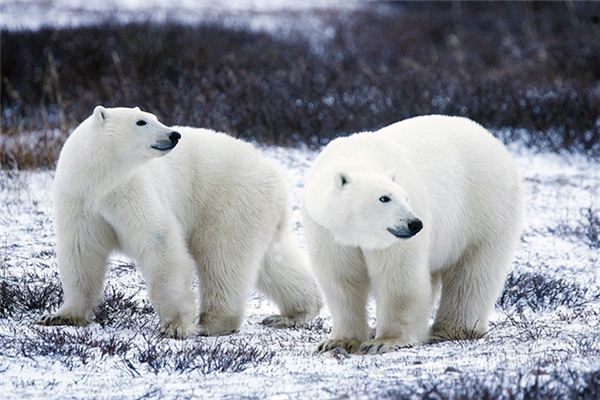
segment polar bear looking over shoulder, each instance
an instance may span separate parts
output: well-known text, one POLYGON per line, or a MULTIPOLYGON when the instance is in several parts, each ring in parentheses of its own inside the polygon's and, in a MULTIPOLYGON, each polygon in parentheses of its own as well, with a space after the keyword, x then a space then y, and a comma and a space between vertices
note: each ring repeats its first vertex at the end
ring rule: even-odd
POLYGON ((441 116, 422 116, 402 121, 375 132, 360 133, 332 141, 316 159, 305 186, 304 217, 306 239, 312 266, 333 318, 331 338, 319 344, 318 351, 327 351, 337 347, 360 353, 380 353, 426 341, 480 337, 488 330, 488 319, 508 271, 522 230, 523 198, 520 180, 515 164, 503 145, 481 126, 465 118, 441 116), (377 326, 374 340, 369 337, 366 310, 367 299, 370 289, 375 293, 377 326), (439 297, 439 306, 430 332, 427 323, 439 297))
POLYGON ((116 249, 136 259, 146 283, 151 301, 160 318, 162 331, 172 337, 183 338, 196 331, 203 335, 221 335, 236 331, 240 326, 247 294, 255 282, 279 307, 282 314, 266 318, 263 323, 276 327, 290 326, 307 322, 317 314, 320 306, 318 290, 288 226, 286 184, 277 166, 251 145, 223 134, 201 129, 184 127, 170 128, 160 123, 156 117, 138 109, 98 107, 70 136, 61 151, 55 175, 54 198, 58 266, 64 291, 64 302, 57 313, 44 316, 39 322, 48 325, 83 325, 89 322, 102 294, 108 256, 116 249), (200 289, 200 313, 196 309, 192 285, 193 270, 197 273, 200 289))

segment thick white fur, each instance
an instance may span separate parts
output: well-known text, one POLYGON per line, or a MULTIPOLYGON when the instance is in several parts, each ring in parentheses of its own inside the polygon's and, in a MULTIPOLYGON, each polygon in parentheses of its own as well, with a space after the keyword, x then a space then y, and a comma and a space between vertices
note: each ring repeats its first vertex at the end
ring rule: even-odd
POLYGON ((313 268, 333 318, 333 329, 330 339, 319 345, 320 352, 341 346, 350 351, 366 353, 384 352, 425 341, 429 338, 428 321, 433 309, 437 288, 441 282, 441 298, 431 333, 433 340, 478 337, 487 332, 489 315, 505 279, 522 229, 523 198, 520 179, 514 163, 503 145, 481 126, 465 118, 442 116, 423 116, 402 121, 375 132, 357 134, 332 141, 317 158, 306 184, 304 213, 307 244, 313 268), (369 289, 375 292, 377 307, 376 337, 370 340, 365 309, 369 289), (387 231, 386 227, 406 228, 405 224, 416 217, 422 221, 423 229, 410 239, 399 239, 387 231), (377 200, 387 194, 392 201, 384 203, 377 200))
POLYGON ((43 324, 85 324, 90 320, 102 294, 107 258, 111 252, 118 250, 136 259, 146 282, 151 301, 160 317, 163 332, 174 337, 185 337, 198 329, 201 335, 216 335, 231 333, 239 328, 248 291, 256 283, 280 308, 282 315, 268 318, 263 322, 275 326, 287 326, 307 321, 316 315, 320 306, 318 290, 288 226, 286 184, 277 167, 250 144, 210 130, 185 127, 169 128, 160 123, 154 115, 135 109, 121 108, 107 109, 100 106, 68 138, 60 155, 55 177, 54 198, 58 264, 64 291, 64 303, 57 313, 41 318, 43 324), (152 149, 152 144, 165 143, 174 129, 182 135, 179 143, 171 152, 152 149), (194 268, 199 278, 200 294, 199 329, 192 284, 194 268), (140 119, 148 123, 143 126, 135 125, 140 119))

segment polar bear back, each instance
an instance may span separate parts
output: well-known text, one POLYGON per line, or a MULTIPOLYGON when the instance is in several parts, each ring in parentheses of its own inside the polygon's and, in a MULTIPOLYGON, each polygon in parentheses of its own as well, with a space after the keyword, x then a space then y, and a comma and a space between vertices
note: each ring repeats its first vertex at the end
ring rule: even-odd
POLYGON ((423 116, 405 120, 381 129, 378 133, 384 138, 398 144, 411 155, 411 163, 414 167, 419 180, 426 191, 429 207, 429 224, 432 228, 430 239, 432 269, 440 268, 445 264, 456 262, 467 246, 496 237, 503 231, 521 230, 522 190, 516 166, 503 144, 477 123, 463 117, 435 116, 423 116))
POLYGON ((201 128, 181 127, 174 127, 182 136, 177 147, 167 156, 150 161, 147 166, 137 172, 140 179, 131 179, 130 185, 150 182, 164 203, 177 217, 186 231, 186 237, 199 227, 213 222, 222 224, 224 220, 253 225, 282 220, 287 206, 287 198, 285 182, 275 162, 266 158, 251 144, 236 140, 228 135, 201 128))

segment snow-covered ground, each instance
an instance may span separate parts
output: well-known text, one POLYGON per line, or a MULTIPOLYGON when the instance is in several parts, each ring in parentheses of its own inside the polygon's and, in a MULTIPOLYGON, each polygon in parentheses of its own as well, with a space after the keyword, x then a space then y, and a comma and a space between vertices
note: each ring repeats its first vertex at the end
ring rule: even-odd
MULTIPOLYGON (((378 397, 510 397, 590 397, 598 391, 600 363, 600 276, 598 242, 600 163, 577 155, 538 154, 517 146, 510 147, 521 168, 527 197, 526 226, 509 281, 498 305, 489 334, 484 339, 425 345, 379 356, 357 356, 338 353, 319 355, 312 353, 317 343, 328 335, 332 321, 326 308, 307 329, 274 330, 261 326, 258 321, 277 310, 259 293, 250 294, 243 325, 238 334, 217 338, 193 338, 182 342, 157 337, 157 318, 151 310, 140 275, 131 262, 120 255, 112 260, 106 296, 96 323, 84 328, 34 326, 35 318, 59 303, 50 192, 53 173, 46 171, 0 171, 0 301, 0 398, 151 398, 198 397, 202 398, 251 397, 300 398, 378 397)), ((317 153, 309 150, 268 147, 263 150, 284 165, 292 195, 293 218, 298 238, 304 244, 299 209, 304 176, 317 153)))

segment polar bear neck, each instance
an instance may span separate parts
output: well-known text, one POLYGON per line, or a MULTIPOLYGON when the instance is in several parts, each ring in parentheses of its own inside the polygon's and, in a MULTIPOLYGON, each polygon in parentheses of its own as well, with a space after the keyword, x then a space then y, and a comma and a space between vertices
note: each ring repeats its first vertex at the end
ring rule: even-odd
POLYGON ((118 186, 131 178, 138 166, 130 160, 113 160, 115 153, 110 147, 99 146, 93 140, 89 140, 90 130, 94 129, 92 116, 81 124, 68 138, 61 152, 55 175, 55 188, 73 197, 96 198, 101 198, 118 186))

